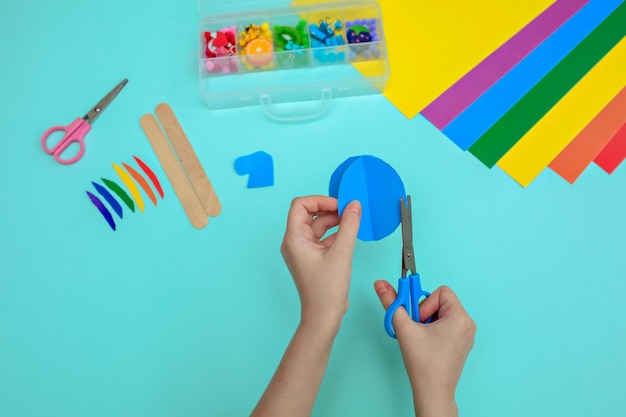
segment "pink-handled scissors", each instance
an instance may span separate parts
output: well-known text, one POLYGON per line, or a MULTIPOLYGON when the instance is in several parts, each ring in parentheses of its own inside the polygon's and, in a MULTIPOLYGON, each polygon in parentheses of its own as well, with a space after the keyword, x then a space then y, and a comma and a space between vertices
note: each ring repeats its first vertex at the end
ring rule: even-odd
POLYGON ((79 117, 70 124, 66 126, 54 126, 45 131, 42 137, 41 144, 45 152, 52 155, 57 162, 64 164, 71 164, 76 162, 83 156, 85 149, 84 141, 85 137, 90 130, 93 123, 102 112, 118 94, 127 83, 128 79, 124 79, 114 88, 100 101, 82 118, 79 117), (53 133, 59 131, 64 132, 63 136, 54 146, 49 147, 47 143, 48 139, 53 133), (78 150, 75 155, 64 159, 62 156, 74 142, 78 145, 78 150))

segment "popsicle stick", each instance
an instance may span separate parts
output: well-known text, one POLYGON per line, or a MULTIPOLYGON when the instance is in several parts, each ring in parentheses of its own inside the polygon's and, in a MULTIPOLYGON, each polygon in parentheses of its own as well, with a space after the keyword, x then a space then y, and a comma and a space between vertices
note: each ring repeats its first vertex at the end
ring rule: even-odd
POLYGON ((172 150, 158 122, 154 116, 150 114, 146 114, 140 118, 140 123, 172 186, 192 225, 197 228, 204 228, 208 223, 208 217, 194 189, 188 180, 186 175, 175 154, 172 150))
POLYGON ((157 116, 162 125, 174 148, 191 184, 197 195, 207 215, 214 217, 220 214, 221 210, 221 204, 217 196, 211 183, 208 178, 189 141, 179 122, 170 106, 165 103, 157 105, 156 112, 157 116))

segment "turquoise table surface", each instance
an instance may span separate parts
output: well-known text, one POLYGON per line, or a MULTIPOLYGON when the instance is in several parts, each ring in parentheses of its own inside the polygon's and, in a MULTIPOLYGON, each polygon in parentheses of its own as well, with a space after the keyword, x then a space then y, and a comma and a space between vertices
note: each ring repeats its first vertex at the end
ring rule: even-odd
MULTIPOLYGON (((199 15, 194 1, 29 1, 4 1, 0 18, 0 124, 3 129, 0 224, 0 417, 95 417, 248 416, 269 380, 300 318, 297 294, 279 251, 290 201, 298 195, 327 194, 330 175, 345 158, 370 153, 390 163, 400 175, 412 197, 416 256, 424 287, 431 290, 443 284, 453 287, 478 325, 478 332, 456 395, 462 415, 480 417, 621 415, 626 408, 626 302, 626 165, 610 176, 592 165, 574 186, 547 170, 526 190, 498 169, 490 170, 459 149, 421 117, 408 120, 381 95, 334 100, 327 116, 301 125, 272 122, 257 107, 210 112, 200 100, 194 66, 199 15), (199 231, 190 224, 139 124, 139 118, 163 101, 172 105, 223 203, 223 213, 199 231), (148 202, 144 212, 126 213, 114 233, 84 193, 102 177, 116 177, 110 163, 132 163, 134 154, 152 166, 164 185, 165 197, 156 207, 148 202), (93 127, 83 159, 70 167, 58 164, 40 148, 40 136, 50 125, 68 123, 83 113, 124 77, 129 83, 93 127), (235 174, 235 158, 260 150, 274 156, 275 186, 247 190, 246 178, 235 174)), ((400 230, 378 242, 357 242, 349 309, 337 340, 313 415, 318 416, 412 416, 412 401, 398 346, 383 330, 383 311, 371 284, 382 277, 396 284, 400 273, 400 230)))

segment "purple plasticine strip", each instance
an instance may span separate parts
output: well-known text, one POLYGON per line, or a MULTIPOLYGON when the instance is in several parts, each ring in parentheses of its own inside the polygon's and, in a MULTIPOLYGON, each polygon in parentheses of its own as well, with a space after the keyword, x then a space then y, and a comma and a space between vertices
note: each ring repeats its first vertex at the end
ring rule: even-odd
POLYGON ((89 197, 91 201, 98 209, 102 215, 106 220, 110 226, 115 232, 116 226, 113 218, 111 214, 101 201, 100 202, 99 198, 88 191, 86 192, 89 197))
POLYGON ((623 4, 623 0, 591 0, 565 23, 518 64, 453 120, 442 132, 463 150, 467 150, 475 143, 567 56, 619 7, 623 4))
POLYGON ((457 116, 486 91, 565 22, 586 4, 590 0, 558 0, 515 35, 442 94, 422 111, 422 115, 440 130, 444 128, 457 116))
POLYGON ((117 214, 121 218, 123 218, 123 211, 121 205, 117 201, 106 188, 92 181, 92 184, 98 192, 109 204, 117 214))

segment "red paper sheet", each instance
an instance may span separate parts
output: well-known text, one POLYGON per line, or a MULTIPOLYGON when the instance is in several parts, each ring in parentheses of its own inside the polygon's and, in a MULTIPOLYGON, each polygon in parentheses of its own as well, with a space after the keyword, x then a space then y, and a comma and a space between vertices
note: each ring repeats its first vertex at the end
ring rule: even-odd
POLYGON ((594 160, 594 162, 608 173, 611 174, 620 164, 626 157, 626 122, 613 137, 602 151, 598 154, 594 160))

